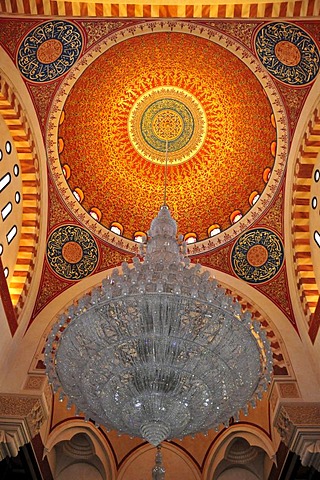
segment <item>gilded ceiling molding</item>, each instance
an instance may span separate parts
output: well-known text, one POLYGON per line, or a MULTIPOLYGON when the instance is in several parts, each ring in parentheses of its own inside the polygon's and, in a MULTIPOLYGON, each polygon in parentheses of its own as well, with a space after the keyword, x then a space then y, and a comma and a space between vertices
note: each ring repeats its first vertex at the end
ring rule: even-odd
POLYGON ((279 402, 279 404, 274 419, 274 425, 278 431, 282 440, 288 448, 299 456, 303 466, 312 467, 320 472, 320 403, 283 402, 279 402))
POLYGON ((39 238, 40 212, 40 197, 39 164, 31 131, 27 121, 25 113, 12 87, 0 73, 0 113, 8 127, 14 143, 21 168, 23 204, 21 234, 18 254, 14 271, 9 287, 10 296, 18 318, 21 311, 28 293, 34 268, 36 251, 39 238))
POLYGON ((133 4, 120 1, 119 3, 102 0, 92 0, 88 2, 45 0, 27 0, 20 2, 13 0, 0 0, 0 13, 55 16, 81 17, 111 17, 138 18, 142 17, 151 18, 201 18, 205 19, 224 18, 234 19, 249 18, 280 18, 317 17, 320 13, 319 3, 312 0, 298 1, 278 1, 260 2, 256 0, 251 0, 240 3, 225 0, 225 2, 204 0, 189 2, 185 1, 177 2, 169 0, 161 6, 157 0, 138 0, 133 4))
POLYGON ((310 338, 314 343, 320 324, 320 319, 314 316, 319 299, 319 288, 317 284, 316 275, 314 270, 315 266, 312 256, 312 250, 313 234, 310 230, 311 194, 311 188, 313 181, 314 168, 320 153, 320 104, 314 110, 303 137, 295 167, 295 172, 293 188, 292 209, 291 220, 292 218, 292 236, 293 258, 297 279, 297 285, 300 297, 308 324, 310 338))

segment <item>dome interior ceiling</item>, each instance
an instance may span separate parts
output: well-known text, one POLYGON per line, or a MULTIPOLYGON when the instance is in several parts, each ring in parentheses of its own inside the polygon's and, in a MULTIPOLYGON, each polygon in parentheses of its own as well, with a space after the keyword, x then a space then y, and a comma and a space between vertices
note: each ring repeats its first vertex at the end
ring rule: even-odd
POLYGON ((131 239, 136 231, 147 231, 163 199, 165 148, 165 136, 169 138, 167 202, 178 224, 180 233, 195 232, 200 240, 208 237, 207 229, 213 224, 219 224, 223 231, 230 226, 230 215, 238 209, 244 216, 251 207, 248 199, 255 190, 260 196, 266 185, 263 176, 265 169, 273 167, 276 132, 272 119, 272 108, 261 84, 249 68, 230 51, 204 38, 179 32, 157 32, 130 38, 113 46, 89 65, 75 83, 65 102, 59 130, 61 166, 67 164, 70 169, 69 185, 71 189, 80 188, 84 194, 82 205, 88 212, 94 206, 102 211, 101 223, 109 229, 112 222, 119 222, 124 228, 124 236, 131 239))
MULTIPOLYGON (((288 439, 282 427, 287 414, 297 431, 304 432, 306 416, 315 432, 320 426, 312 413, 319 395, 317 370, 320 320, 319 275, 320 121, 319 84, 320 54, 319 1, 222 3, 214 0, 201 4, 185 0, 160 4, 154 0, 115 4, 91 0, 87 2, 36 0, 0 2, 1 113, 20 164, 22 223, 12 242, 19 243, 16 263, 10 266, 11 282, 3 278, 4 329, 7 322, 12 338, 2 335, 2 354, 8 368, 3 373, 3 404, 35 407, 39 416, 34 429, 36 450, 40 439, 49 455, 61 454, 58 464, 77 459, 99 461, 109 469, 101 477, 124 479, 150 475, 153 460, 140 440, 121 437, 84 421, 67 402, 49 394, 44 372, 44 346, 53 318, 97 284, 124 261, 131 265, 132 257, 145 249, 139 245, 163 201, 166 141, 169 155, 167 202, 181 234, 185 235, 187 254, 193 264, 198 263, 227 288, 227 295, 239 301, 243 311, 264 328, 273 353, 273 385, 256 408, 229 420, 229 426, 204 436, 167 443, 163 450, 167 476, 179 466, 179 477, 210 478, 224 474, 230 466, 264 465, 264 473, 271 476, 287 467, 272 463, 288 439), (48 424, 41 426, 51 408, 48 424)), ((4 416, 4 433, 18 416, 4 416)), ((9 250, 4 236, 3 268, 9 250)), ((6 140, 3 136, 1 150, 5 153, 6 140)), ((302 445, 310 448, 307 437, 302 445)), ((289 452, 295 448, 290 439, 289 452)), ((47 461, 39 457, 37 465, 47 461)))

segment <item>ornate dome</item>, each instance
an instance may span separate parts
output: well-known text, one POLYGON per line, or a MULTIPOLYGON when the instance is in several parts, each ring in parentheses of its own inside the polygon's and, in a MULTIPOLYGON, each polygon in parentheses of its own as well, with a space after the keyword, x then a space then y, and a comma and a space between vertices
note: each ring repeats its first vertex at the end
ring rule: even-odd
POLYGON ((86 211, 98 208, 101 213, 100 223, 109 230, 114 221, 123 227, 123 237, 134 240, 136 231, 143 236, 162 203, 164 175, 165 146, 168 139, 168 179, 167 202, 182 234, 193 232, 193 240, 203 240, 210 236, 210 226, 217 225, 219 231, 224 231, 246 215, 263 193, 276 161, 277 137, 274 112, 267 94, 267 90, 245 62, 246 58, 243 48, 237 47, 243 58, 241 59, 228 49, 206 38, 177 31, 162 31, 132 36, 116 43, 102 52, 91 54, 90 63, 75 82, 68 80, 65 90, 57 96, 57 105, 62 108, 58 128, 58 160, 67 173, 69 187, 86 211))

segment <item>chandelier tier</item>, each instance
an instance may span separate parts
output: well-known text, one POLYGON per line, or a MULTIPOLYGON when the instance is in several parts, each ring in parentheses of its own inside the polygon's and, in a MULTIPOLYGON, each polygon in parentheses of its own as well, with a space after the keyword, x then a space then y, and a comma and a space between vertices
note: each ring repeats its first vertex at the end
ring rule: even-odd
POLYGON ((199 264, 192 265, 176 239, 177 226, 165 203, 152 223, 143 261, 135 257, 131 266, 124 262, 120 271, 116 269, 97 287, 69 308, 66 314, 61 315, 49 336, 45 352, 45 361, 48 375, 55 391, 60 391, 60 398, 68 397, 69 405, 73 404, 91 420, 106 427, 133 436, 141 437, 154 445, 159 445, 164 439, 179 438, 217 427, 222 423, 228 425, 230 417, 237 418, 239 410, 248 408, 248 402, 254 403, 262 394, 271 378, 272 356, 269 343, 259 324, 251 321, 250 313, 242 314, 240 304, 232 299, 199 264))

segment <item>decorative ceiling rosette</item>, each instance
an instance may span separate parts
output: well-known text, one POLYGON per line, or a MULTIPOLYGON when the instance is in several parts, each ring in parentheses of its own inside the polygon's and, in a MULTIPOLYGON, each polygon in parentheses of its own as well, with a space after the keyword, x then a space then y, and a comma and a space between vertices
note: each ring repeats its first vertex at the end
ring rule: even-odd
POLYGON ((136 101, 129 114, 128 129, 129 138, 136 151, 143 157, 152 162, 164 165, 165 159, 166 141, 168 141, 168 152, 170 156, 170 165, 178 165, 192 158, 201 148, 205 140, 207 125, 206 114, 200 102, 190 93, 177 87, 164 86, 149 90, 136 101))
POLYGON ((249 231, 240 236, 236 242, 232 250, 231 257, 232 267, 236 275, 247 282, 257 284, 269 281, 272 278, 279 272, 284 260, 284 248, 280 237, 270 230, 262 228, 258 228, 249 231))
POLYGON ((319 72, 319 67, 320 59, 319 50, 316 44, 309 34, 296 25, 283 22, 274 22, 263 26, 257 33, 255 41, 255 46, 258 57, 264 66, 272 76, 284 83, 293 86, 298 86, 305 85, 313 81, 319 72))
POLYGON ((97 265, 99 257, 99 253, 97 245, 91 234, 86 230, 80 227, 72 225, 63 225, 54 230, 49 237, 47 244, 47 259, 50 266, 57 275, 68 280, 79 280, 91 274, 95 269, 97 265))
POLYGON ((17 57, 17 65, 22 75, 29 81, 40 83, 48 82, 56 79, 60 77, 70 70, 80 56, 83 45, 83 38, 80 29, 74 24, 70 22, 62 20, 52 20, 39 25, 29 32, 21 43, 18 50, 17 57))

